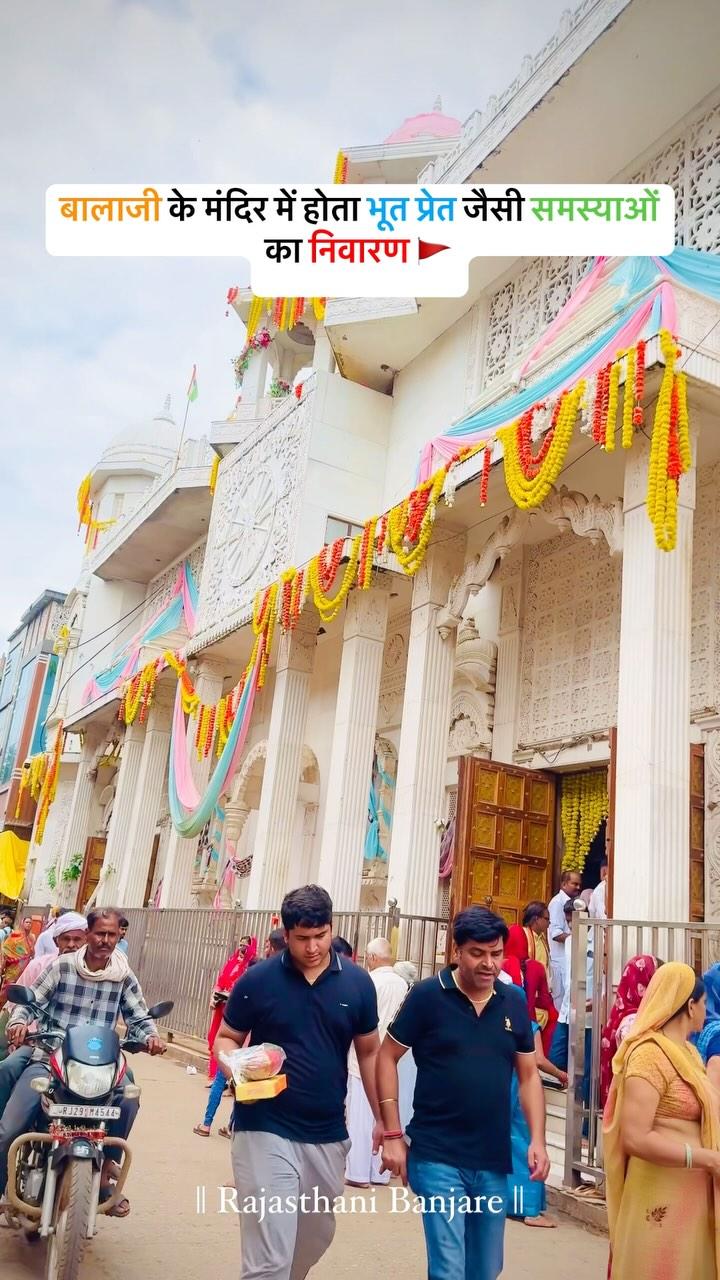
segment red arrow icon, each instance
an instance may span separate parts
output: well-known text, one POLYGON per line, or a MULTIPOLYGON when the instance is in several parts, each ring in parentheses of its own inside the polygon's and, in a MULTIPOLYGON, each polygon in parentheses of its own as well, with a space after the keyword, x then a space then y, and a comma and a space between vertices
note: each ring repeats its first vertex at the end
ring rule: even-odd
POLYGON ((419 239, 418 250, 418 256, 419 262, 450 248, 446 245, 427 242, 419 239))

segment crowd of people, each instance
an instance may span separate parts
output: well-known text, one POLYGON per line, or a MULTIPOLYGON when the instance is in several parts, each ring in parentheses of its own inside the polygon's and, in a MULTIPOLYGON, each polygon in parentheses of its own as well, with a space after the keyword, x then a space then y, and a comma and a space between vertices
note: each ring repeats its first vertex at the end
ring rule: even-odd
MULTIPOLYGON (((538 1229, 557 1225, 547 1213, 544 1081, 566 1088, 571 987, 572 915, 581 892, 580 876, 567 872, 551 902, 529 902, 519 924, 510 925, 483 906, 465 908, 452 921, 452 962, 421 981, 410 961, 396 961, 389 940, 377 936, 365 946, 361 964, 350 942, 332 934, 332 901, 321 887, 309 885, 285 895, 280 921, 259 949, 256 937, 244 936, 217 976, 210 1001, 208 1102, 196 1135, 208 1138, 224 1095, 232 1098, 230 1116, 219 1132, 230 1140, 241 1221, 242 1280, 283 1280, 307 1275, 333 1241, 335 1204, 345 1188, 371 1189, 390 1182, 412 1192, 424 1229, 429 1280, 495 1280, 502 1270, 505 1220, 509 1217, 538 1229), (248 1043, 282 1046, 287 1090, 249 1106, 237 1101, 229 1079, 229 1054, 248 1043), (282 1212, 265 1212, 269 1196, 284 1204, 282 1212)), ((600 1037, 598 1095, 603 1112, 602 1145, 610 1239, 610 1280, 720 1280, 720 963, 699 978, 691 966, 642 953, 629 960, 607 1000, 609 1012, 600 1037)), ((125 953, 127 923, 116 911, 62 912, 35 939, 30 918, 0 920, 1 983, 8 1052, 0 1062, 0 1190, 5 1182, 8 1150, 15 1136, 32 1125, 40 1101, 31 1081, 48 1066, 35 1061, 25 1041, 31 1018, 47 1016, 61 1028, 80 1015, 114 1025, 119 1016, 154 1053, 164 1051, 125 953), (34 1010, 9 1004, 7 988, 19 978, 34 991, 34 1010)), ((582 902, 596 920, 606 913, 605 867, 599 884, 582 902)), ((133 1100, 121 1104, 121 1118, 111 1133, 127 1137, 138 1109, 133 1100)), ((103 1173, 103 1193, 110 1196, 117 1169, 111 1148, 103 1173)), ((586 998, 593 1003, 595 957, 590 943, 586 963, 586 998)), ((131 1208, 124 1198, 115 1209, 123 1217, 131 1208)))

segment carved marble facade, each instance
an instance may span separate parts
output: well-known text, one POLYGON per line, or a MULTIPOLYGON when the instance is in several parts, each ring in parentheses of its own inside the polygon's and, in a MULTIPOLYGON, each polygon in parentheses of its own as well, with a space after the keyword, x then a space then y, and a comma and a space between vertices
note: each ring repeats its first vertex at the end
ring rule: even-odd
POLYGON ((206 550, 207 540, 203 539, 187 556, 183 556, 151 581, 148 585, 146 596, 147 602, 141 616, 139 626, 144 625, 168 603, 172 597, 177 580, 179 566, 187 559, 189 563, 195 582, 199 586, 201 581, 206 550))
POLYGON ((718 578, 718 548, 720 534, 720 462, 699 469, 697 473, 696 502, 693 537, 691 662, 691 710, 693 715, 715 708, 720 704, 720 582, 718 578))
POLYGON ((448 744, 449 758, 454 759, 464 754, 479 753, 489 757, 491 751, 494 714, 497 649, 495 643, 479 635, 472 620, 465 619, 458 628, 448 744))
MULTIPOLYGON (((669 183, 676 192, 676 222, 678 243, 710 252, 720 251, 720 107, 720 103, 696 117, 672 140, 635 170, 619 176, 623 182, 644 184, 669 183)), ((555 317, 576 287, 590 260, 583 258, 535 258, 490 296, 484 363, 484 385, 490 384, 510 370, 555 317)))
POLYGON ((578 540, 569 532, 549 541, 527 548, 521 669, 519 744, 526 745, 608 729, 614 722, 617 708, 622 558, 609 556, 604 540, 594 545, 578 540))
POLYGON ((312 393, 298 404, 293 397, 282 416, 274 414, 231 454, 221 468, 213 509, 199 603, 198 630, 206 644, 248 621, 256 591, 275 578, 292 561, 303 493, 302 480, 307 456, 313 399, 312 393))
POLYGON ((410 615, 408 611, 390 618, 387 625, 387 637, 385 642, 378 709, 378 730, 385 731, 398 728, 401 722, 406 673, 410 615))

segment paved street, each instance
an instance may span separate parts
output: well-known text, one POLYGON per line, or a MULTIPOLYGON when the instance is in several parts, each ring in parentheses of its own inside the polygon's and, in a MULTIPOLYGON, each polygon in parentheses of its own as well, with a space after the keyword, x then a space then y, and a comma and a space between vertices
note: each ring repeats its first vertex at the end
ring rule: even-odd
MULTIPOLYGON (((138 1280, 142 1277, 165 1277, 169 1280, 237 1280, 239 1272, 239 1232, 234 1214, 218 1215, 219 1188, 230 1181, 229 1143, 216 1135, 206 1141, 192 1134, 192 1125, 201 1119, 207 1095, 201 1076, 189 1076, 178 1063, 138 1056, 132 1064, 144 1089, 141 1111, 133 1134, 135 1161, 127 1189, 132 1205, 131 1221, 103 1220, 83 1266, 83 1280, 138 1280), (198 1183, 207 1187, 207 1214, 201 1217, 196 1211, 198 1183)), ((420 1280, 426 1274, 420 1222, 411 1215, 388 1214, 390 1191, 379 1189, 376 1215, 350 1215, 340 1219, 334 1246, 312 1274, 312 1280, 343 1280, 354 1277, 389 1277, 393 1280, 420 1280)), ((606 1241, 570 1224, 547 1232, 509 1223, 506 1235, 506 1277, 546 1280, 557 1277, 559 1256, 571 1261, 571 1270, 581 1269, 586 1280, 605 1280, 607 1256, 606 1241)), ((42 1246, 28 1247, 13 1233, 0 1229, 0 1276, 5 1280, 39 1280, 43 1273, 42 1246)), ((225 1101, 217 1119, 223 1124, 230 1106, 225 1101)))

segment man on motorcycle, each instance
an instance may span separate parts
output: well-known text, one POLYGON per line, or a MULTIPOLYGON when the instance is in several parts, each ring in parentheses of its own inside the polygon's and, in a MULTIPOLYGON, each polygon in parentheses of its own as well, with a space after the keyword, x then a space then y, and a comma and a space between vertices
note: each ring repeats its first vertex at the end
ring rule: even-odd
MULTIPOLYGON (((87 940, 87 921, 85 917, 75 912, 68 912, 56 920, 52 928, 53 938, 60 955, 75 953, 87 940)), ((15 1086, 25 1068, 32 1061, 33 1049, 30 1045, 24 1045, 10 1052, 7 1058, 0 1063, 0 1120, 15 1086)), ((31 960, 23 972, 23 985, 32 986, 56 958, 49 954, 42 957, 31 960)), ((11 1013, 14 1007, 10 1004, 9 1008, 11 1013)))
MULTIPOLYGON (((124 955, 115 949, 120 936, 118 911, 106 908, 91 911, 88 915, 87 943, 74 954, 59 957, 41 976, 32 988, 34 1007, 18 1006, 7 1024, 8 1041, 16 1048, 23 1044, 31 1021, 39 1014, 41 1029, 66 1031, 68 1027, 85 1022, 115 1027, 119 1017, 123 1019, 130 1039, 143 1043, 146 1051, 153 1055, 164 1053, 166 1049, 149 1014, 140 986, 124 955)), ((41 1096, 31 1088, 31 1080, 50 1072, 45 1054, 42 1060, 30 1063, 20 1076, 0 1122, 0 1190, 4 1190, 8 1173, 7 1162, 10 1146, 17 1136, 34 1128, 41 1105, 41 1096)), ((110 1123, 107 1133, 127 1139, 140 1106, 137 1100, 119 1097, 120 1119, 110 1123)), ((123 1199, 115 1208, 115 1216, 127 1216, 130 1204, 123 1199)), ((109 1186, 111 1161, 102 1176, 104 1185, 109 1186)))

